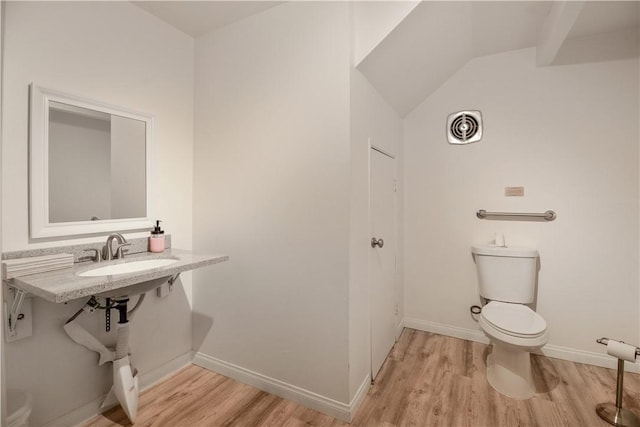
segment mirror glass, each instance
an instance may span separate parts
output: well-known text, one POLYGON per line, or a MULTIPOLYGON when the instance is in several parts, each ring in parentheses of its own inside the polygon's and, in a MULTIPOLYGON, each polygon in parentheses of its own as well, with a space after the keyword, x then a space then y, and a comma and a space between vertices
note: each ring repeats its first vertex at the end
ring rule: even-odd
POLYGON ((37 238, 141 229, 151 227, 150 176, 153 116, 135 112, 96 101, 31 85, 30 189, 30 216, 31 238, 37 238))
POLYGON ((146 126, 144 121, 52 101, 49 103, 48 144, 49 223, 57 223, 146 217, 146 156, 145 152, 146 126))

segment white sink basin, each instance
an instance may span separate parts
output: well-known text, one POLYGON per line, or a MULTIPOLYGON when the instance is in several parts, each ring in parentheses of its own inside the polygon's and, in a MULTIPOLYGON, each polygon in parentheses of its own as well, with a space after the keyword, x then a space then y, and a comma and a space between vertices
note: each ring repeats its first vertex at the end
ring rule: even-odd
POLYGON ((130 273, 168 266, 179 261, 177 259, 163 258, 159 259, 153 259, 128 262, 101 267, 85 271, 77 274, 83 277, 92 277, 114 275, 130 273))

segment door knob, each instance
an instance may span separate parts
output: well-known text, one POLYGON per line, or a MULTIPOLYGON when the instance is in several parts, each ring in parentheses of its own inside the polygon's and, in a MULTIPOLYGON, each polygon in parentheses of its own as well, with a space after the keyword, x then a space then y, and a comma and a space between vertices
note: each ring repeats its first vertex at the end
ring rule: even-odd
POLYGON ((384 246, 384 242, 382 238, 378 239, 377 240, 374 236, 371 240, 371 247, 374 248, 377 246, 380 248, 381 248, 384 246))

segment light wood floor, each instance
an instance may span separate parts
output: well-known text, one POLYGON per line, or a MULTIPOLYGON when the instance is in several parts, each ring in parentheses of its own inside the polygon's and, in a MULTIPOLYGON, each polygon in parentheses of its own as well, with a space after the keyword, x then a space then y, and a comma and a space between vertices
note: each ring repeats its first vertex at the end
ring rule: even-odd
MULTIPOLYGON (((491 349, 486 345, 409 329, 405 329, 356 415, 352 425, 365 427, 422 426, 538 426, 542 427, 565 426, 610 426, 595 414, 595 404, 615 400, 615 371, 541 356, 532 356, 537 393, 532 399, 520 401, 507 398, 494 391, 485 378, 486 357, 491 349)), ((228 426, 348 426, 348 424, 196 366, 190 366, 140 395, 137 426, 197 427, 228 426)), ((640 375, 625 373, 624 407, 640 415, 640 375)), ((117 407, 88 422, 85 426, 131 426, 122 410, 117 407)))

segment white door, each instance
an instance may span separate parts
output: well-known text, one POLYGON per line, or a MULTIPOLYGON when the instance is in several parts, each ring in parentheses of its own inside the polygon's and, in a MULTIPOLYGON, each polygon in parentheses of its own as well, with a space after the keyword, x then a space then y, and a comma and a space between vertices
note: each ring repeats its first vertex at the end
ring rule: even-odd
POLYGON ((376 377, 384 361, 395 343, 396 319, 396 303, 395 280, 396 266, 395 169, 395 159, 373 148, 370 151, 370 201, 371 225, 370 274, 371 325, 371 358, 372 380, 376 377))

